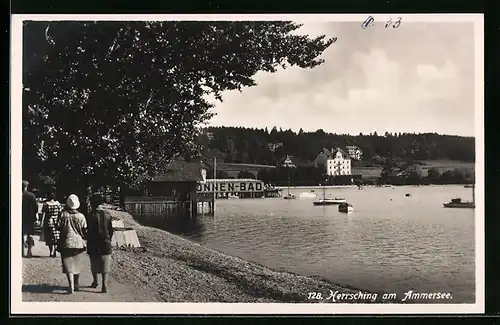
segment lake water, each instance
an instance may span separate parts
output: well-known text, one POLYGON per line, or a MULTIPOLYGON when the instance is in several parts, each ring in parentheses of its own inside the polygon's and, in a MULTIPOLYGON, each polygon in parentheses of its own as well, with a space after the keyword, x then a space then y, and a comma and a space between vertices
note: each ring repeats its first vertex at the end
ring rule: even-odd
MULTIPOLYGON (((442 203, 457 197, 471 201, 472 189, 461 186, 433 186, 421 187, 405 186, 401 187, 366 187, 359 191, 356 187, 328 188, 325 194, 330 197, 345 197, 354 207, 354 212, 348 215, 339 213, 336 206, 313 206, 314 198, 299 198, 300 194, 306 192, 311 193, 311 188, 295 188, 290 191, 297 196, 297 200, 285 200, 281 198, 228 200, 218 200, 216 216, 199 216, 194 223, 171 221, 162 225, 165 229, 217 250, 276 269, 307 275, 314 275, 365 290, 381 292, 397 292, 398 296, 410 290, 418 292, 450 292, 453 298, 452 303, 474 302, 475 288, 475 222, 473 209, 444 209, 442 203)), ((322 188, 316 188, 315 195, 322 196, 322 188)))

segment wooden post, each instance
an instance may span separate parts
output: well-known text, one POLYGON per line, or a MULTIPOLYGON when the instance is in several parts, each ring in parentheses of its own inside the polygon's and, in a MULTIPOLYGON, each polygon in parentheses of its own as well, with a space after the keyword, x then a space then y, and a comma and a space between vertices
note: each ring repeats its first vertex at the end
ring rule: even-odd
POLYGON ((197 199, 196 184, 194 190, 191 191, 191 217, 194 218, 197 216, 197 208, 198 204, 197 199))
POLYGON ((215 215, 215 213, 216 207, 215 209, 216 203, 216 194, 215 187, 216 189, 215 183, 217 178, 216 177, 217 164, 216 157, 214 157, 214 178, 213 195, 213 206, 212 210, 215 215))

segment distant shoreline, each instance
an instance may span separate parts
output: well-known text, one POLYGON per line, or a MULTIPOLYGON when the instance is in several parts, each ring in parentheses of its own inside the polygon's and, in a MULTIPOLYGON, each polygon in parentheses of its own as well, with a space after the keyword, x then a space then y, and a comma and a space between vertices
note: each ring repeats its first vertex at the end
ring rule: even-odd
MULTIPOLYGON (((470 184, 434 184, 412 185, 401 185, 386 184, 382 185, 360 185, 362 187, 384 188, 385 187, 413 187, 411 188, 418 187, 442 187, 447 186, 452 187, 463 187, 470 184)), ((289 189, 322 189, 323 185, 311 186, 295 186, 291 185, 289 189)), ((357 188, 358 185, 327 185, 323 187, 325 188, 357 188)), ((276 189, 287 189, 289 186, 275 186, 276 189)))

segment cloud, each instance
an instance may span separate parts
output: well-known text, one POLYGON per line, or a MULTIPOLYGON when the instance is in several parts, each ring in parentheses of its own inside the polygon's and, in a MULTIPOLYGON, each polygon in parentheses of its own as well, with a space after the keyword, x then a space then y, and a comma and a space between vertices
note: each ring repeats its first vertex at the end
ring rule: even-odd
POLYGON ((211 120, 212 125, 240 125, 250 127, 278 127, 309 130, 322 129, 336 133, 401 132, 434 132, 473 135, 474 118, 473 42, 472 26, 465 24, 452 25, 412 23, 398 29, 387 30, 383 28, 367 31, 352 23, 324 23, 304 25, 303 29, 314 36, 325 34, 338 37, 338 41, 323 53, 326 63, 314 69, 291 68, 273 73, 258 73, 255 77, 258 86, 244 89, 242 93, 235 91, 224 93, 224 103, 218 103, 214 110, 218 115, 211 120))

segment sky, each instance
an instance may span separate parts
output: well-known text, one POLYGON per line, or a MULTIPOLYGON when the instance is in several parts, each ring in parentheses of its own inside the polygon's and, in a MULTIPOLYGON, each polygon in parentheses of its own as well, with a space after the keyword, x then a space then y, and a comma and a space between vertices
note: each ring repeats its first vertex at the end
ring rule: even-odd
POLYGON ((312 69, 290 68, 273 73, 258 72, 255 76, 257 86, 245 88, 241 91, 228 91, 223 94, 223 103, 216 102, 213 111, 217 115, 209 122, 210 126, 238 126, 264 128, 270 129, 274 126, 285 129, 312 131, 322 129, 327 132, 354 134, 376 132, 380 135, 386 132, 431 132, 467 136, 474 136, 474 32, 472 23, 425 23, 415 22, 403 23, 397 28, 385 28, 382 22, 364 30, 358 22, 324 22, 304 24, 298 32, 314 36, 338 37, 336 41, 322 55, 326 62, 312 69))

